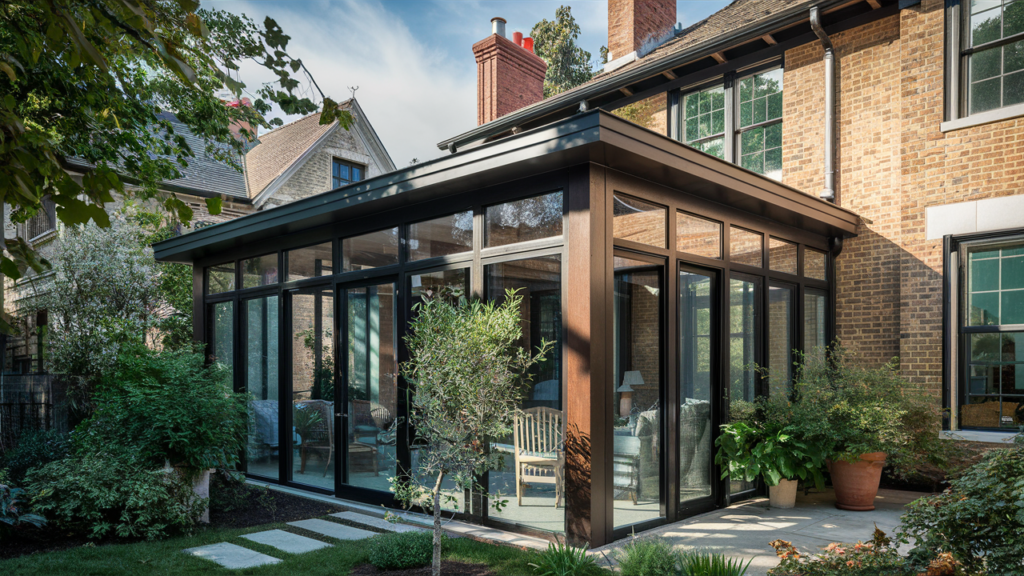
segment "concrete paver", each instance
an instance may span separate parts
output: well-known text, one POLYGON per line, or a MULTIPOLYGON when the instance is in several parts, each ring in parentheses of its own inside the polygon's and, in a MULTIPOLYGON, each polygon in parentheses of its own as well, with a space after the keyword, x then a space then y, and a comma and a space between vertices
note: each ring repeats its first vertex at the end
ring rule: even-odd
POLYGON ((288 553, 295 554, 300 554, 331 546, 324 542, 296 534, 276 529, 266 531, 243 535, 242 538, 273 547, 288 553))
POLYGON ((421 532, 426 530, 420 527, 389 522, 381 518, 366 515, 350 511, 330 514, 329 516, 359 524, 393 532, 403 533, 408 532, 421 532))
POLYGON ((225 568, 232 569, 239 569, 250 568, 270 564, 278 564, 281 560, 231 543, 224 542, 215 544, 183 550, 188 554, 215 562, 225 568))
POLYGON ((371 537, 375 535, 375 533, 334 522, 320 519, 312 519, 300 521, 289 522, 288 525, 308 530, 333 538, 343 540, 358 540, 371 537))

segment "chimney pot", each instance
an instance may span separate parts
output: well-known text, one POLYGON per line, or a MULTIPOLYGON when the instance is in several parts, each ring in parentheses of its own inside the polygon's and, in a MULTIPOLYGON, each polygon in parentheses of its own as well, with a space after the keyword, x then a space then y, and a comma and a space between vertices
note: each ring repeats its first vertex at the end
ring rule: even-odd
POLYGON ((512 38, 514 43, 522 48, 523 44, 523 36, 522 32, 513 32, 513 36, 512 38))
POLYGON ((506 20, 500 17, 496 17, 491 19, 492 27, 492 33, 505 38, 505 30, 506 20))
POLYGON ((523 47, 532 53, 534 52, 534 41, 531 37, 527 37, 523 39, 523 47))

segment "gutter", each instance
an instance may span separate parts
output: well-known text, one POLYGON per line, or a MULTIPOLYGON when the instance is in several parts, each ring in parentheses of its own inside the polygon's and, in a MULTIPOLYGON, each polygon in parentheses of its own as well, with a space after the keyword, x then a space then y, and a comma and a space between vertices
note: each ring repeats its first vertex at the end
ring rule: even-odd
MULTIPOLYGON (((630 71, 617 75, 613 75, 577 89, 560 94, 486 124, 437 144, 439 149, 448 150, 507 131, 529 120, 539 118, 566 108, 576 108, 581 100, 588 100, 616 90, 621 86, 631 84, 658 75, 664 70, 676 68, 700 58, 707 57, 725 47, 737 46, 756 39, 775 30, 805 21, 808 3, 801 3, 766 22, 759 22, 738 30, 727 37, 720 36, 698 44, 689 49, 644 63, 630 71)), ((849 3, 849 0, 824 0, 815 7, 825 10, 849 3)))
POLYGON ((813 5, 810 9, 810 24, 812 29, 821 42, 824 52, 825 96, 824 157, 824 187, 819 196, 824 200, 836 203, 837 199, 835 183, 835 151, 837 146, 836 137, 836 123, 835 106, 836 96, 835 51, 830 39, 822 26, 819 8, 813 5))

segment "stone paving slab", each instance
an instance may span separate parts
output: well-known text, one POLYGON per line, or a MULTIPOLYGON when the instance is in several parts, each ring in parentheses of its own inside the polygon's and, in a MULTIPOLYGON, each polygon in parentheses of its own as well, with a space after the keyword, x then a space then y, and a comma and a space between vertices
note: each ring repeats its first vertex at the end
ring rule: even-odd
POLYGON ((328 515, 340 519, 347 521, 388 531, 401 533, 410 532, 421 532, 426 530, 419 527, 406 524, 401 524, 389 522, 381 518, 374 517, 350 511, 346 511, 328 515))
POLYGON ((276 529, 241 536, 242 538, 273 547, 282 551, 293 554, 299 554, 325 548, 331 545, 311 538, 276 529))
POLYGON ((183 550, 187 554, 213 561, 228 569, 240 569, 256 567, 264 565, 280 563, 282 560, 230 543, 224 542, 215 544, 183 550))
POLYGON ((375 533, 334 522, 320 519, 310 519, 301 521, 289 522, 288 525, 308 530, 333 538, 343 540, 358 540, 373 537, 375 533))

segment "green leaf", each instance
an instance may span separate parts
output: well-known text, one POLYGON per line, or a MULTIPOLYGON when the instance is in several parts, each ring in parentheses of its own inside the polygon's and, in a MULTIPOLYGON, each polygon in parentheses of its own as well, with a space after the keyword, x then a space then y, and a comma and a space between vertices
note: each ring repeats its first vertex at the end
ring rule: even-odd
POLYGON ((14 69, 10 65, 5 62, 0 62, 0 71, 4 71, 12 83, 16 81, 16 75, 14 69))
POLYGON ((222 208, 222 200, 219 196, 215 198, 208 198, 204 201, 206 201, 207 208, 210 215, 220 215, 222 208))

